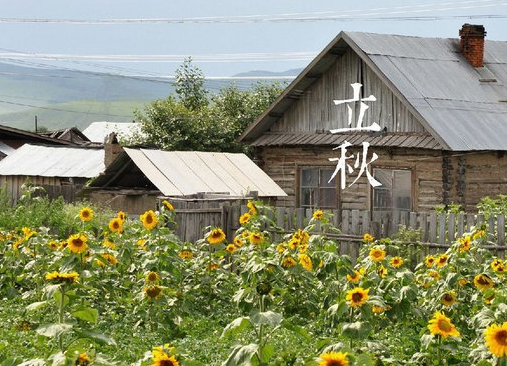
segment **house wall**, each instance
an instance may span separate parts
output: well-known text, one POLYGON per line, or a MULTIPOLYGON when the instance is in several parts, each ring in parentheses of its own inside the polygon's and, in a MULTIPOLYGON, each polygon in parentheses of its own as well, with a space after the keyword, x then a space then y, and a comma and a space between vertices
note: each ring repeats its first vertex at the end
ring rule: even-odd
POLYGON ((127 193, 116 190, 112 191, 102 190, 94 190, 92 191, 87 191, 86 195, 90 202, 108 207, 114 211, 123 211, 130 215, 139 215, 148 210, 155 210, 157 207, 157 197, 161 194, 157 190, 156 192, 150 191, 144 193, 140 192, 131 193, 127 193))
MULTIPOLYGON (((413 189, 412 194, 413 200, 412 204, 413 210, 431 210, 437 205, 442 203, 443 192, 442 177, 442 165, 443 161, 442 152, 430 150, 402 149, 398 148, 392 149, 370 147, 369 159, 373 151, 380 157, 370 166, 386 168, 408 169, 412 170, 413 189)), ((277 199, 277 205, 284 207, 298 207, 299 171, 300 167, 319 166, 336 167, 336 162, 329 162, 329 158, 338 157, 337 153, 333 151, 331 147, 315 147, 301 148, 279 147, 266 147, 259 152, 263 162, 263 169, 289 196, 277 199)), ((369 210, 371 206, 371 189, 367 177, 363 174, 355 184, 340 191, 339 181, 337 183, 340 209, 352 209, 369 210)), ((348 185, 356 179, 358 172, 357 169, 354 174, 348 175, 346 181, 348 185)), ((353 149, 347 152, 356 154, 359 150, 353 149)))
MULTIPOLYGON (((306 132, 327 131, 331 129, 348 128, 348 112, 345 104, 335 105, 332 100, 342 100, 351 99, 354 93, 350 84, 357 82, 363 84, 363 98, 372 95, 378 99, 374 102, 366 102, 369 108, 366 112, 363 121, 363 126, 368 126, 373 122, 377 122, 382 128, 387 127, 387 132, 426 132, 423 127, 412 114, 390 90, 358 56, 349 48, 323 76, 308 88, 298 101, 292 105, 276 123, 269 129, 274 132, 306 132)), ((352 121, 352 126, 356 125, 359 103, 355 103, 356 107, 352 121)))

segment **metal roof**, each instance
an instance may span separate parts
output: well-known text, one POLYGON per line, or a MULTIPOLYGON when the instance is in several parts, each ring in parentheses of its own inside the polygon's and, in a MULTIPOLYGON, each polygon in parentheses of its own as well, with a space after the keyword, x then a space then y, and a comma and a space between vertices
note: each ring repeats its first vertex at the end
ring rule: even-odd
POLYGON ((0 142, 0 152, 4 154, 4 155, 8 155, 14 152, 17 149, 15 149, 10 146, 6 144, 1 141, 0 142))
POLYGON ((42 146, 26 144, 21 147, 0 161, 0 175, 12 175, 35 176, 52 177, 72 177, 91 178, 97 176, 105 170, 103 149, 91 149, 62 147, 42 146))
POLYGON ((262 135, 250 144, 252 146, 263 146, 304 145, 318 145, 323 146, 330 145, 337 146, 347 141, 355 145, 367 142, 372 146, 385 147, 403 147, 441 150, 442 146, 428 133, 399 133, 379 134, 359 133, 339 134, 323 133, 319 134, 305 133, 268 133, 262 135))
POLYGON ((248 127, 241 137, 242 141, 252 141, 268 130, 273 123, 288 109, 295 99, 289 97, 297 90, 301 93, 327 69, 344 51, 345 47, 351 47, 390 88, 393 92, 409 109, 433 137, 447 150, 461 151, 482 150, 507 150, 507 42, 485 40, 484 68, 474 68, 458 51, 459 39, 428 38, 355 32, 342 32, 315 59, 258 120, 248 127))
POLYGON ((105 138, 111 133, 115 132, 119 139, 130 138, 137 134, 141 134, 141 125, 138 123, 107 122, 106 122, 93 122, 82 132, 89 140, 93 142, 104 143, 105 138))
MULTIPOLYGON (((245 154, 235 153, 199 152, 187 151, 183 152, 124 148, 126 153, 149 180, 166 196, 183 196, 201 193, 224 193, 233 196, 242 196, 251 191, 257 191, 260 197, 267 197, 286 196, 285 192, 265 173, 251 160, 245 154)), ((100 177, 93 184, 96 188, 100 183, 100 177)))

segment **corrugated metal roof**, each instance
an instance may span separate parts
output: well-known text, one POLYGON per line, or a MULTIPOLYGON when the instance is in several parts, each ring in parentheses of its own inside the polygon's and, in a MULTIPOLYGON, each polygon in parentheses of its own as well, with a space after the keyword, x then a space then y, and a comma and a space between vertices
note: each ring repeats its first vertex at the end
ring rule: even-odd
POLYGON ((250 191, 257 191, 260 197, 267 197, 286 196, 286 194, 275 182, 244 154, 232 153, 202 152, 183 152, 124 148, 125 151, 147 178, 166 196, 180 196, 196 194, 201 192, 210 193, 227 193, 233 196, 241 196, 246 194, 250 191))
POLYGON ((1 152, 6 155, 8 155, 14 152, 17 149, 15 149, 8 145, 0 141, 0 152, 1 152))
POLYGON ((326 48, 302 73, 287 89, 282 95, 260 118, 247 128, 241 139, 245 141, 256 139, 272 125, 291 104, 281 102, 289 99, 290 91, 299 86, 306 78, 310 79, 317 67, 323 68, 323 56, 340 57, 344 47, 351 47, 393 91, 410 109, 429 133, 447 150, 461 151, 480 150, 507 150, 507 42, 485 40, 484 68, 474 68, 458 51, 458 38, 452 39, 428 38, 356 32, 342 32, 326 48))
POLYGON ((103 149, 93 149, 43 146, 25 144, 7 157, 0 161, 0 175, 18 175, 52 177, 74 177, 91 178, 97 176, 105 170, 103 149))
POLYGON ((138 123, 107 122, 106 122, 92 122, 82 133, 92 142, 104 143, 105 138, 112 132, 115 132, 118 138, 122 139, 126 138, 130 138, 136 134, 141 133, 141 125, 138 123))
POLYGON ((400 147, 421 148, 437 150, 442 150, 441 146, 430 134, 424 133, 394 133, 383 135, 371 135, 367 133, 331 134, 289 133, 265 133, 251 143, 251 146, 273 146, 296 145, 312 145, 325 146, 329 145, 336 146, 347 141, 355 145, 361 144, 363 142, 368 142, 372 146, 400 147))

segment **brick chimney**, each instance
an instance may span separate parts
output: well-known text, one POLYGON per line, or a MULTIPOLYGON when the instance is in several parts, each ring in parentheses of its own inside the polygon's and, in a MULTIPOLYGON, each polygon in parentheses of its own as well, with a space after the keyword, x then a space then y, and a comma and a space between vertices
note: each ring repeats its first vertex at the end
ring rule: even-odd
POLYGON ((104 147, 104 162, 106 167, 110 165, 115 159, 117 155, 123 151, 122 147, 119 144, 115 133, 113 132, 109 134, 105 140, 104 147))
POLYGON ((483 67, 484 47, 484 41, 486 34, 485 29, 483 25, 474 25, 466 23, 462 27, 462 28, 459 32, 460 37, 460 41, 459 50, 473 67, 483 67))

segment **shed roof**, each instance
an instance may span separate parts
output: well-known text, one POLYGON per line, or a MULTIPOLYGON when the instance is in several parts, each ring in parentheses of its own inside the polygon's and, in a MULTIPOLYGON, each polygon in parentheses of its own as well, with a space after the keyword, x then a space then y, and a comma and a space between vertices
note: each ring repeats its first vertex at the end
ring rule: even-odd
POLYGON ((120 139, 125 138, 130 138, 137 134, 141 133, 141 125, 138 123, 112 122, 106 122, 93 122, 82 132, 89 140, 93 142, 104 143, 105 138, 111 133, 114 132, 120 139))
POLYGON ((70 177, 91 178, 97 176, 105 169, 104 160, 104 149, 77 148, 44 146, 25 144, 2 160, 0 162, 0 175, 15 175, 32 176, 55 177, 70 177))
MULTIPOLYGON (((232 153, 181 151, 168 151, 125 148, 125 152, 128 156, 149 180, 166 196, 186 196, 201 193, 215 193, 228 194, 232 196, 241 196, 246 194, 250 191, 257 191, 260 197, 267 197, 286 196, 285 192, 265 173, 251 160, 245 154, 237 153, 232 153)), ((109 183, 116 173, 108 170, 91 183, 90 187, 100 187, 109 183)), ((116 161, 110 167, 115 168, 116 161)))
POLYGON ((507 150, 507 68, 507 42, 497 41, 485 41, 484 68, 474 68, 458 51, 458 39, 429 38, 356 32, 341 32, 308 66, 288 87, 276 101, 254 123, 249 126, 240 138, 244 141, 253 141, 270 128, 301 94, 316 80, 350 47, 359 55, 416 117, 430 134, 447 150, 461 151, 482 150, 507 150))

